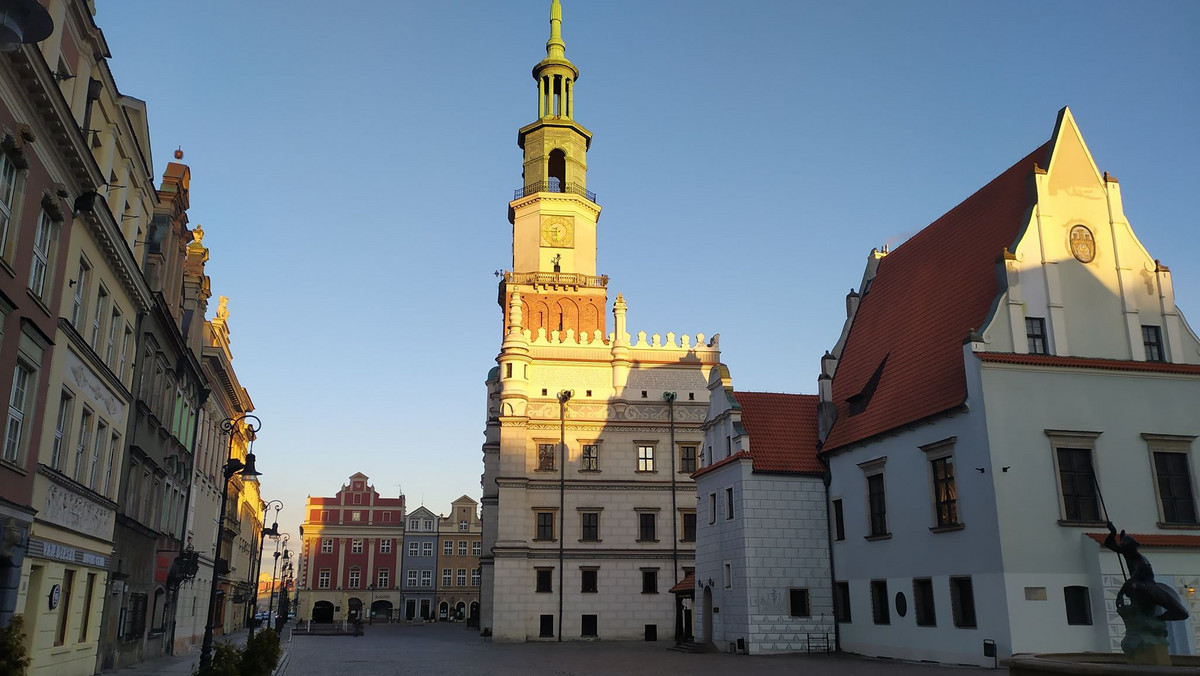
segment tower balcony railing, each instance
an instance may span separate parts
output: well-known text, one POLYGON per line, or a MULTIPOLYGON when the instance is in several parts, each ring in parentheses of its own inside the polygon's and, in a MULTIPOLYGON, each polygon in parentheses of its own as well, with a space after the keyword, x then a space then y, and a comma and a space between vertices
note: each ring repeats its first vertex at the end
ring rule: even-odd
POLYGON ((526 185, 522 188, 515 190, 513 199, 519 199, 539 192, 568 193, 582 196, 592 202, 596 202, 596 193, 585 189, 582 185, 575 183, 565 183, 556 178, 551 177, 549 180, 526 185))
POLYGON ((606 275, 595 276, 572 273, 542 272, 517 272, 505 271, 504 276, 504 282, 511 283, 544 286, 574 286, 606 288, 609 277, 606 275))

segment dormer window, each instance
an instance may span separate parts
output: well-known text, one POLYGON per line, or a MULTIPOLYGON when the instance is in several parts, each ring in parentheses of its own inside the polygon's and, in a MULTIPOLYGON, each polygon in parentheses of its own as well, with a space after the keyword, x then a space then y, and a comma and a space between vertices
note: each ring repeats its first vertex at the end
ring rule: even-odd
POLYGON ((856 415, 865 411, 878 385, 889 355, 885 355, 877 368, 859 393, 852 396, 847 399, 849 406, 849 413, 851 416, 856 415))

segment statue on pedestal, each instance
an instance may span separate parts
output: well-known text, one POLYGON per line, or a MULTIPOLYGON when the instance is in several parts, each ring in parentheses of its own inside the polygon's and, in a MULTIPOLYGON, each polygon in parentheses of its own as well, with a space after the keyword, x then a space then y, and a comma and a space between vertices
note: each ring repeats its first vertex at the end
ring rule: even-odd
POLYGON ((1167 647, 1167 633, 1166 622, 1186 619, 1190 615, 1175 591, 1166 585, 1155 581, 1153 569, 1145 556, 1139 553, 1139 542, 1123 530, 1118 533, 1113 523, 1107 522, 1109 533, 1104 542, 1106 547, 1122 556, 1128 568, 1129 576, 1118 592, 1115 603, 1117 611, 1126 624, 1126 635, 1120 644, 1131 664, 1171 665, 1167 647))

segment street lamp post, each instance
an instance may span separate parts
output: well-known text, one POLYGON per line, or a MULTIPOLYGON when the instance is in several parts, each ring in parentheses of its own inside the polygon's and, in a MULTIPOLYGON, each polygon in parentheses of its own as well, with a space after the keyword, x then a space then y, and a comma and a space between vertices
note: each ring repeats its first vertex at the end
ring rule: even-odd
POLYGON ((254 563, 253 570, 253 600, 251 608, 252 614, 248 629, 249 637, 253 639, 255 627, 257 623, 257 601, 261 568, 262 551, 265 546, 265 539, 269 536, 278 537, 278 515, 283 506, 282 501, 276 499, 265 503, 263 510, 264 514, 263 521, 264 526, 260 536, 260 543, 254 563), (274 523, 270 528, 265 527, 267 516, 272 505, 275 505, 276 513, 274 523))
MULTIPOLYGON (((271 585, 271 589, 269 595, 268 618, 269 620, 273 609, 276 577, 276 572, 281 554, 279 550, 279 541, 277 538, 276 543, 276 550, 274 553, 274 559, 271 585)), ((283 547, 282 557, 285 563, 289 561, 290 555, 287 549, 287 543, 290 538, 290 534, 286 533, 282 535, 283 547)))
POLYGON ((368 585, 368 589, 370 592, 370 600, 369 613, 368 617, 369 619, 368 624, 373 625, 374 607, 374 598, 375 586, 373 583, 368 585))
POLYGON ((255 466, 255 457, 252 450, 254 435, 261 427, 261 421, 255 416, 247 414, 234 418, 225 418, 220 424, 222 431, 229 435, 228 458, 222 469, 223 480, 222 497, 219 515, 213 574, 209 594, 207 620, 200 657, 200 666, 202 670, 212 663, 213 637, 219 576, 228 572, 228 561, 225 562, 225 570, 221 572, 221 545, 228 500, 228 488, 230 480, 235 474, 250 478, 260 476, 255 466), (244 463, 239 459, 233 457, 233 430, 238 423, 243 423, 250 431, 250 442, 244 463))
POLYGON ((562 635, 564 587, 564 579, 565 503, 565 473, 567 456, 565 438, 565 409, 567 402, 573 397, 573 390, 564 389, 558 393, 558 400, 560 408, 560 504, 558 517, 559 521, 559 545, 558 568, 559 575, 558 586, 559 590, 558 599, 559 603, 557 641, 562 642, 562 635))
POLYGON ((290 587, 293 574, 293 563, 289 560, 282 563, 280 576, 281 574, 279 598, 279 614, 275 621, 275 631, 281 634, 283 626, 287 621, 289 614, 290 587))

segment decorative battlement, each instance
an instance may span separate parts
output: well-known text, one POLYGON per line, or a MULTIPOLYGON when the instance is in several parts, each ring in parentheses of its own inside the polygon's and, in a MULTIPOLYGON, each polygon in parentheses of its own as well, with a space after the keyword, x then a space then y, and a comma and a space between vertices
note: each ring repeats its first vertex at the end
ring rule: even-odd
MULTIPOLYGON (((715 334, 705 343, 705 334, 699 333, 694 336, 687 334, 677 335, 673 332, 668 332, 664 337, 657 333, 650 336, 648 341, 646 331, 637 332, 637 342, 632 344, 630 334, 626 333, 620 343, 631 350, 694 351, 703 351, 719 353, 719 334, 715 334)), ((612 331, 605 336, 598 330, 576 336, 574 331, 570 329, 561 332, 556 330, 547 332, 544 328, 540 328, 535 336, 531 330, 526 329, 521 332, 531 346, 563 345, 608 348, 613 345, 616 336, 612 331)))

